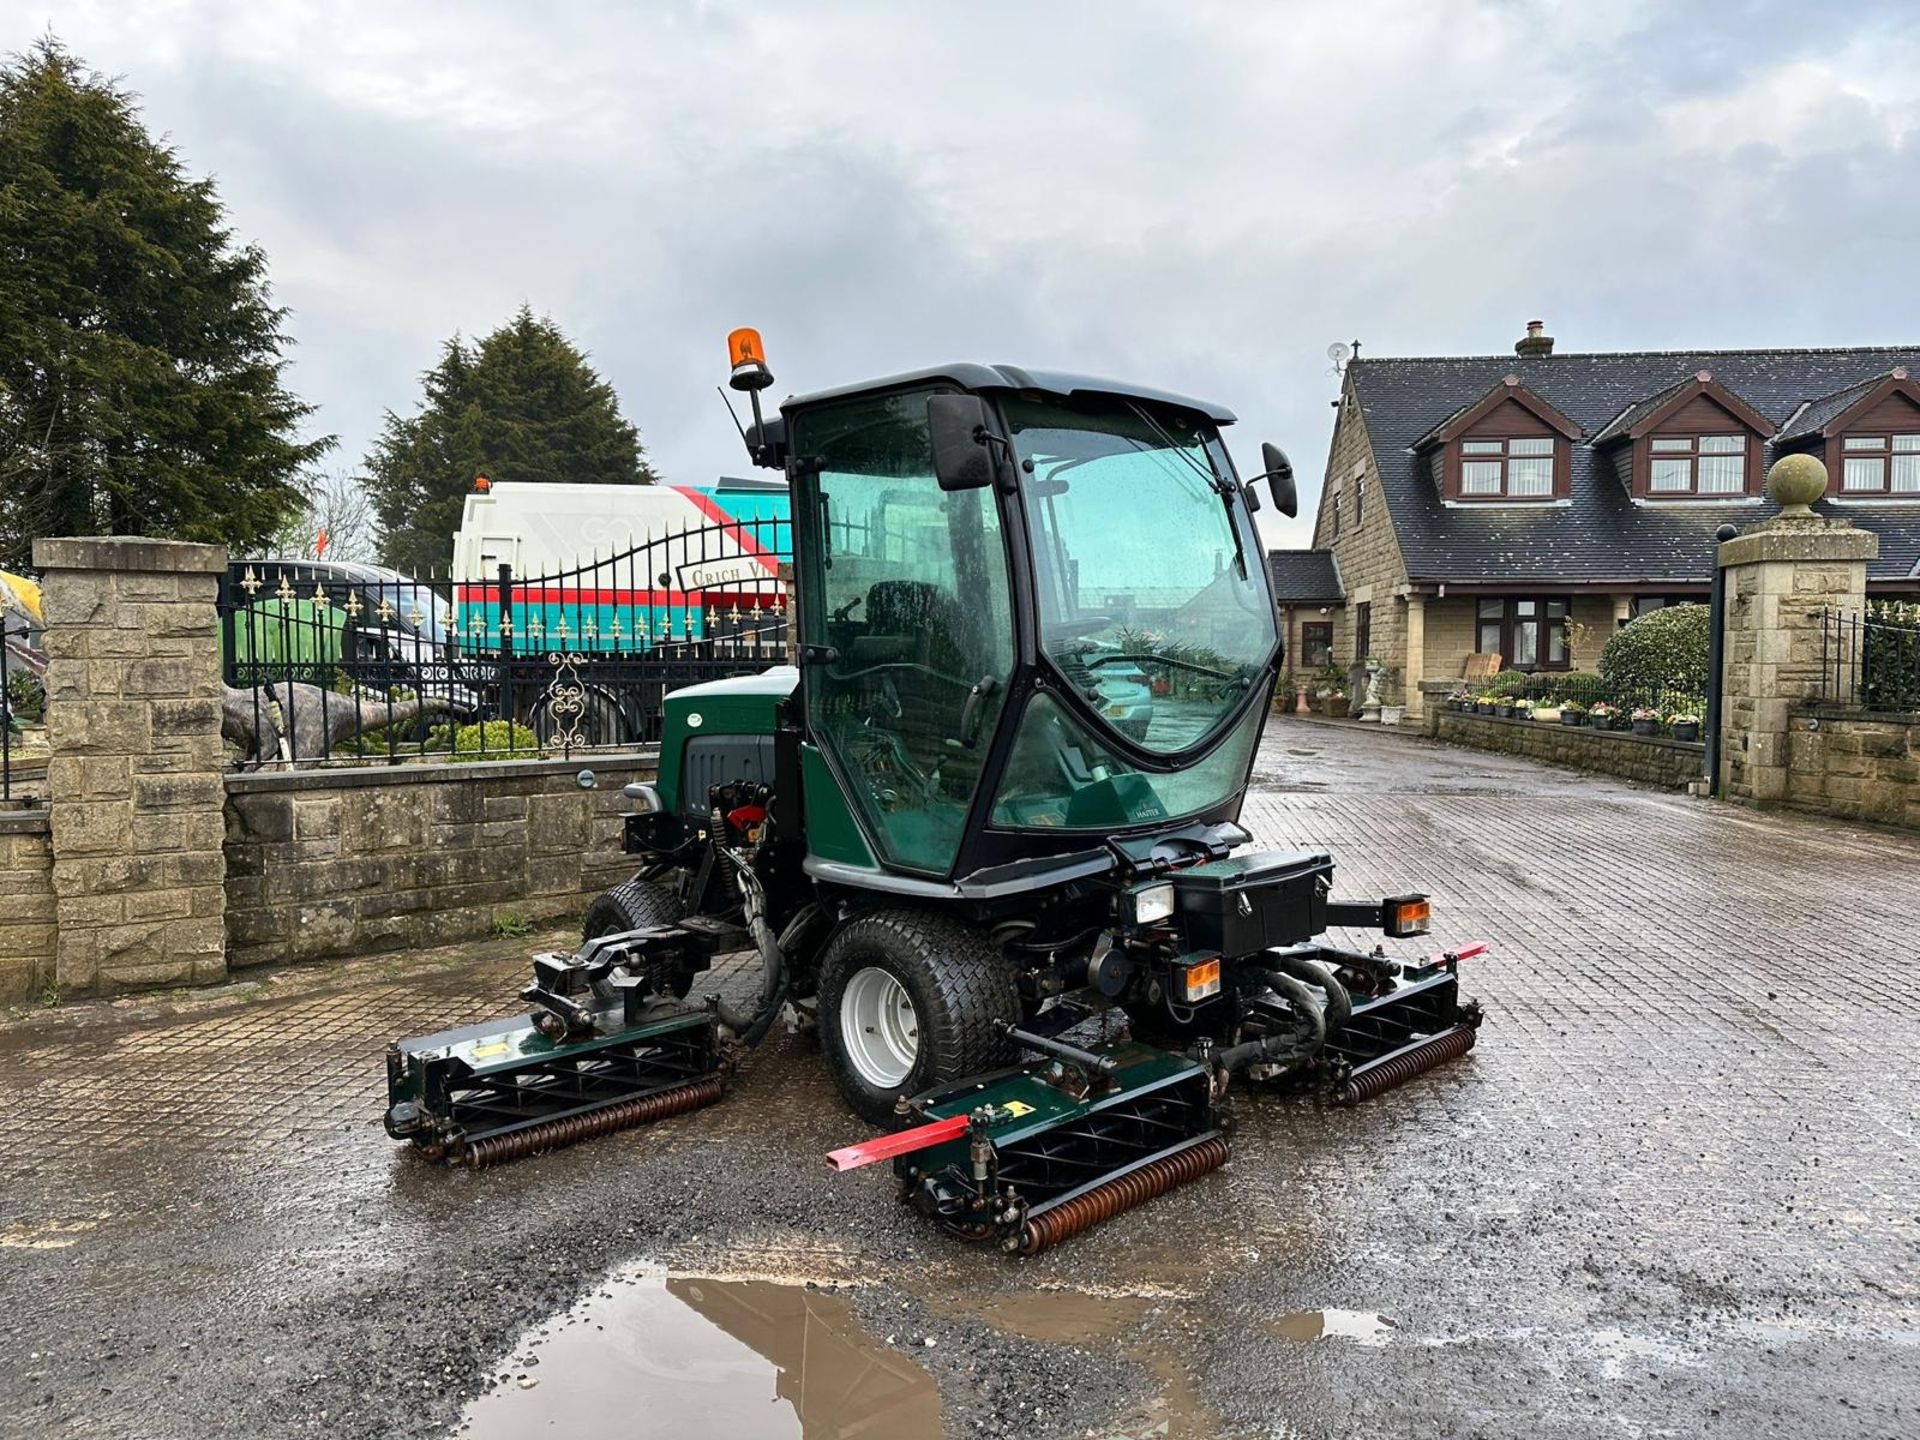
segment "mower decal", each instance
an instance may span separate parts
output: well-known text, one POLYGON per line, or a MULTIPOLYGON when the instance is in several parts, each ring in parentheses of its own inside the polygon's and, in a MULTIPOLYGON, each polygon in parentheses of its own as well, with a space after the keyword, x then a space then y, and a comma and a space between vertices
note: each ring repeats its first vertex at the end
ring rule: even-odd
POLYGON ((1017 1100, 1007 1100, 1001 1107, 1010 1117, 1019 1118, 1034 1113, 1036 1107, 1025 1102, 1017 1100))
POLYGON ((482 1059, 507 1054, 510 1048, 506 1042, 502 1041, 491 1044, 476 1046, 470 1052, 471 1057, 475 1059, 482 1059))

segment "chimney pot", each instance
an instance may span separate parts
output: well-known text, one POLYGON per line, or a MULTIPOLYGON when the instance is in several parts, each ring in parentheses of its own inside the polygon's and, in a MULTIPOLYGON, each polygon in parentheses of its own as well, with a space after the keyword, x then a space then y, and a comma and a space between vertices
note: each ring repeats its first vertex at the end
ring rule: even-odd
POLYGON ((1552 354, 1554 343, 1553 337, 1544 334, 1544 324, 1542 320, 1534 319, 1526 323, 1526 334, 1514 346, 1516 354, 1525 357, 1547 356, 1552 354))

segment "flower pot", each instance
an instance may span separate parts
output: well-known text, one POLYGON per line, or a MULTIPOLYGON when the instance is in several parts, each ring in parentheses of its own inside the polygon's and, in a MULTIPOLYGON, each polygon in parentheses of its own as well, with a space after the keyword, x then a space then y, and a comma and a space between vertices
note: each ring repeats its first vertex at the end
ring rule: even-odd
POLYGON ((1588 722, 1592 729, 1605 731, 1611 727, 1611 717, 1603 714, 1593 714, 1588 717, 1588 722))
POLYGON ((1326 713, 1331 718, 1347 718, 1349 711, 1349 701, 1347 697, 1328 697, 1326 704, 1326 713))
POLYGON ((1586 723, 1586 716, 1581 712, 1570 710, 1562 710, 1560 719, 1563 725, 1577 727, 1586 723))
POLYGON ((1697 742, 1699 738, 1699 722, 1676 722, 1673 727, 1673 739, 1684 742, 1697 742))
POLYGON ((1650 737, 1656 734, 1658 726, 1658 722, 1652 719, 1636 719, 1631 722, 1633 733, 1638 736, 1650 737))
POLYGON ((1483 702, 1476 702, 1476 713, 1486 716, 1491 716, 1494 712, 1494 708, 1491 702, 1483 702))

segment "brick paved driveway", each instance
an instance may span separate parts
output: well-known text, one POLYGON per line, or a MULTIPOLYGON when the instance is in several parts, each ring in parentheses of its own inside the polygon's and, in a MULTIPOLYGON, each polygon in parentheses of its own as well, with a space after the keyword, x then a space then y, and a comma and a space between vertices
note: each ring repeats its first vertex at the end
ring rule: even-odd
POLYGON ((550 1311, 603 1267, 638 1254, 731 1273, 854 1283, 877 1332, 942 1338, 926 1350, 953 1434, 1110 1434, 1167 1419, 1175 1435, 1912 1436, 1920 1430, 1920 1176, 1914 1143, 1920 840, 1697 802, 1412 739, 1284 720, 1271 727, 1245 817, 1264 844, 1330 849, 1345 895, 1429 889, 1444 938, 1494 941, 1469 978, 1490 1017, 1474 1055, 1351 1113, 1246 1096, 1230 1167, 1022 1267, 943 1242, 886 1199, 882 1181, 824 1175, 811 1157, 853 1135, 805 1045, 783 1041, 754 1056, 727 1104, 662 1126, 481 1176, 434 1173, 394 1155, 377 1127, 380 1050, 391 1036, 502 1011, 521 975, 517 944, 494 944, 464 968, 395 974, 364 965, 334 989, 153 1019, 95 1010, 0 1036, 0 1346, 0 1434, 431 1434, 506 1350, 516 1326, 550 1311), (1112 1324, 1008 1341, 1020 1305, 1053 1297, 1114 1306, 1112 1324), (1298 1311, 1386 1317, 1346 1338, 1301 1343, 1298 1311))

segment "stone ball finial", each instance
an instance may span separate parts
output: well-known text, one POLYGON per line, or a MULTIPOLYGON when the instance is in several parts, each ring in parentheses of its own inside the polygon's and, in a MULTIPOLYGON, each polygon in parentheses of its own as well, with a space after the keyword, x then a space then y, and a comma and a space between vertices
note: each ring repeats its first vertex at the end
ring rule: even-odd
POLYGON ((1819 458, 1807 453, 1796 453, 1781 457, 1768 469, 1765 486, 1766 493, 1779 507, 1782 516, 1804 517, 1813 514, 1809 506, 1824 494, 1828 486, 1828 474, 1825 466, 1819 458))

